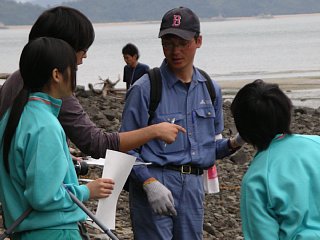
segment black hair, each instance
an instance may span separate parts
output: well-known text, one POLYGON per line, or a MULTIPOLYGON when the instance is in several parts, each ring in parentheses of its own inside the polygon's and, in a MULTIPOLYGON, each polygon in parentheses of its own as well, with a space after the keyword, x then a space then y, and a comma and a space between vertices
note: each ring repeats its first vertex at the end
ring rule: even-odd
POLYGON ((196 32, 194 38, 196 42, 200 36, 200 33, 198 32, 196 32))
POLYGON ((131 43, 129 43, 125 45, 122 49, 122 54, 125 55, 127 54, 131 56, 137 55, 137 59, 139 59, 140 55, 139 57, 139 52, 137 47, 133 44, 131 43))
POLYGON ((10 173, 8 157, 12 139, 20 120, 24 107, 28 100, 29 92, 41 91, 44 86, 50 82, 53 70, 56 69, 63 74, 64 81, 72 81, 71 87, 73 91, 76 86, 76 70, 77 66, 76 59, 76 55, 74 49, 66 42, 60 39, 43 37, 30 41, 23 49, 20 58, 19 66, 21 75, 24 82, 24 86, 15 99, 12 107, 4 133, 4 147, 3 151, 4 163, 7 172, 10 173))
POLYGON ((87 51, 94 41, 95 35, 92 23, 90 21, 85 15, 76 9, 64 6, 57 6, 59 7, 52 8, 45 11, 41 14, 33 25, 29 34, 29 41, 39 37, 51 37, 61 39, 65 41, 71 45, 76 52, 83 50, 83 51, 87 51))
POLYGON ((260 151, 267 149, 274 137, 278 134, 291 134, 290 126, 291 122, 292 106, 291 100, 286 95, 279 87, 277 84, 266 83, 259 79, 246 85, 238 91, 231 105, 231 110, 235 123, 237 129, 241 137, 247 142, 251 144, 260 151))

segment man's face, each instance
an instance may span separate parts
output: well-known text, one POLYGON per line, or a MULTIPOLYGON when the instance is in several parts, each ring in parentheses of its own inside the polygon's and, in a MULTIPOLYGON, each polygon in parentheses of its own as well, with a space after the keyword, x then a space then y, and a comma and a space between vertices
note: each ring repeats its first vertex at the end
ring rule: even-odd
POLYGON ((166 36, 162 37, 162 41, 163 51, 166 58, 168 64, 170 68, 174 71, 176 70, 179 71, 186 69, 193 66, 193 62, 196 51, 201 45, 202 43, 202 37, 200 36, 196 39, 186 40, 174 35, 164 35, 166 36))
POLYGON ((83 61, 83 58, 87 58, 87 49, 85 50, 81 50, 77 52, 76 51, 77 65, 81 65, 83 63, 82 59, 83 61))
POLYGON ((124 54, 123 56, 124 60, 128 66, 129 65, 131 67, 135 67, 137 61, 137 57, 136 55, 132 56, 128 54, 124 54))

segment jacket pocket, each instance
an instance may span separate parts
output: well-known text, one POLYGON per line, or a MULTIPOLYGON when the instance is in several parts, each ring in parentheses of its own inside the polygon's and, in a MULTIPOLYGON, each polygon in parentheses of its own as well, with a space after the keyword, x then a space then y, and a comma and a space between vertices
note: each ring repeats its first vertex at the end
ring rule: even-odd
POLYGON ((196 140, 200 145, 205 146, 212 146, 214 145, 215 133, 215 112, 213 107, 209 107, 205 108, 195 109, 193 115, 194 128, 196 139, 196 140))

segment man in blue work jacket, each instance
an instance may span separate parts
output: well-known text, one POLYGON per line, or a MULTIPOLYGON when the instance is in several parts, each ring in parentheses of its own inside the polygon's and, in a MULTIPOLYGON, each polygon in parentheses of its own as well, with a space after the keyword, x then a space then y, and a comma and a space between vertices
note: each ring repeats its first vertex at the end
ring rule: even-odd
MULTIPOLYGON (((150 164, 135 166, 132 172, 129 186, 130 196, 130 212, 135 239, 141 240, 150 239, 181 239, 202 239, 202 230, 204 214, 203 202, 204 194, 202 174, 204 170, 213 165, 216 159, 220 159, 234 152, 240 145, 237 138, 215 140, 215 136, 221 134, 224 129, 221 90, 215 81, 212 81, 217 98, 213 104, 205 83, 206 79, 193 65, 194 58, 197 49, 201 47, 202 41, 199 18, 189 8, 181 7, 170 10, 163 16, 159 33, 165 58, 160 68, 162 83, 162 91, 161 100, 150 123, 170 122, 182 126, 187 132, 179 132, 175 143, 167 144, 158 140, 150 141, 141 148, 129 153, 150 164)), ((132 86, 127 95, 126 103, 123 114, 121 131, 127 131, 141 128, 147 126, 149 117, 148 110, 150 102, 150 81, 147 73, 132 86)))

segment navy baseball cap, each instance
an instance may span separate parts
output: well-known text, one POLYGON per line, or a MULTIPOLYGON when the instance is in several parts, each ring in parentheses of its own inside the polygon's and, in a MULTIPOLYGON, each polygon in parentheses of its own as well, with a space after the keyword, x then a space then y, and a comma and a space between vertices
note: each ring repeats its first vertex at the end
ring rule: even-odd
POLYGON ((170 10, 163 16, 160 28, 159 36, 157 37, 161 38, 165 35, 170 34, 176 35, 186 40, 191 40, 195 35, 200 33, 200 22, 198 16, 188 8, 184 7, 178 7, 180 8, 175 8, 171 10, 170 10))

